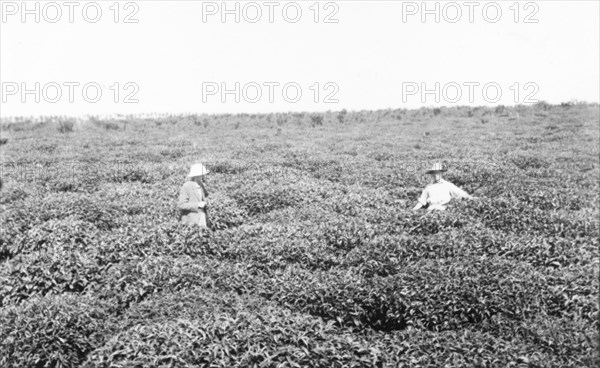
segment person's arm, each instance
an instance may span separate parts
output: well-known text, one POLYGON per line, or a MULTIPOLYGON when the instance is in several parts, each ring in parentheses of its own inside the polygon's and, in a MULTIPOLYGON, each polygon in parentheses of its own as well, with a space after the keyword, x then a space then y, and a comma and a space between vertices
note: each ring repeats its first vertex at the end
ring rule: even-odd
POLYGON ((453 184, 454 183, 447 182, 447 185, 448 183, 450 189, 450 193, 453 198, 461 198, 472 199, 472 196, 465 191, 453 184))
POLYGON ((422 193, 417 203, 413 209, 413 211, 419 210, 427 204, 428 193, 427 188, 425 188, 422 193))
POLYGON ((190 197, 186 187, 184 185, 180 190, 180 191, 178 203, 178 207, 180 210, 196 212, 199 210, 199 203, 194 201, 190 201, 190 197))
POLYGON ((419 202, 418 202, 413 209, 413 211, 415 211, 420 209, 424 206, 419 202))

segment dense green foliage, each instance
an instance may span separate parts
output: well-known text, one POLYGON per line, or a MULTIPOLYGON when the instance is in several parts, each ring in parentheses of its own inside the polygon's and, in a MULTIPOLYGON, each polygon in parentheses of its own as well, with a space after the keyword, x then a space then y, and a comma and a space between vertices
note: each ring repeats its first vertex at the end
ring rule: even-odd
POLYGON ((452 108, 366 112, 315 114, 197 116, 77 122, 67 131, 57 121, 3 123, 0 261, 0 367, 466 367, 598 367, 599 183, 599 114, 598 105, 541 105, 498 109, 452 108), (190 163, 204 161, 212 172, 206 180, 210 202, 211 229, 203 232, 177 223, 176 199, 190 163), (456 202, 443 214, 410 211, 426 181, 422 170, 436 160, 444 160, 450 169, 445 178, 477 196, 477 200, 456 202))

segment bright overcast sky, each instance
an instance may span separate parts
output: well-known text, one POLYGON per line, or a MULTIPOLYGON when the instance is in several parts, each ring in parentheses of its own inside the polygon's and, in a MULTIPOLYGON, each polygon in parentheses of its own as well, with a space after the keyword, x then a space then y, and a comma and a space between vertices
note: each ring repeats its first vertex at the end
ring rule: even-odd
POLYGON ((27 1, 27 10, 19 2, 1 1, 0 46, 0 77, 2 84, 1 116, 52 114, 68 115, 124 113, 201 112, 216 113, 347 110, 436 106, 530 103, 540 100, 556 103, 574 100, 599 102, 600 34, 599 1, 549 1, 445 2, 428 1, 426 10, 421 2, 395 1, 349 1, 245 2, 227 1, 227 14, 221 2, 193 1, 120 1, 74 2, 27 1))

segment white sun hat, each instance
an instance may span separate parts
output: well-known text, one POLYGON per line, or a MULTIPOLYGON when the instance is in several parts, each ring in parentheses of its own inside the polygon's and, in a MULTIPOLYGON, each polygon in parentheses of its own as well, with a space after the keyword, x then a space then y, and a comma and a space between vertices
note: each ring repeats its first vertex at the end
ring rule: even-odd
POLYGON ((209 173, 209 171, 202 163, 192 164, 188 177, 192 178, 194 177, 201 176, 205 175, 209 173))
POLYGON ((426 171, 426 174, 442 172, 448 171, 447 170, 443 168, 442 164, 439 162, 435 162, 430 169, 426 171))

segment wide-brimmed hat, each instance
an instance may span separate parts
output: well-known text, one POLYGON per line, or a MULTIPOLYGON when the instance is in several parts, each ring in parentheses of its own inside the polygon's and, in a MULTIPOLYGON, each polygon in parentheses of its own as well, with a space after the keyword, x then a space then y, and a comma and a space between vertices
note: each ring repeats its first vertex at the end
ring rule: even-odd
POLYGON ((430 169, 425 172, 427 174, 443 172, 447 171, 442 165, 440 162, 435 162, 430 169))
POLYGON ((205 175, 209 173, 209 170, 201 163, 196 163, 198 164, 193 164, 190 169, 190 173, 186 176, 192 178, 194 177, 201 176, 205 175))

